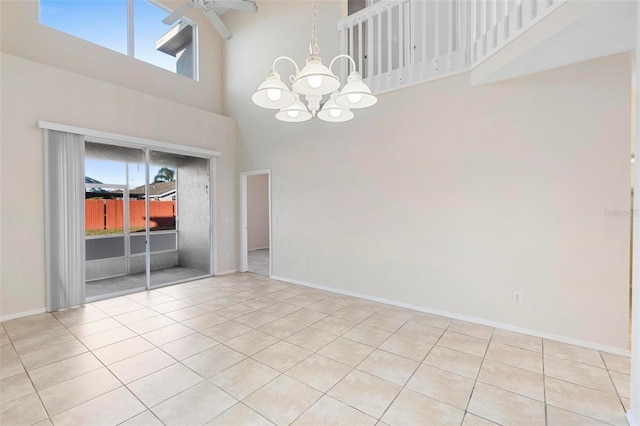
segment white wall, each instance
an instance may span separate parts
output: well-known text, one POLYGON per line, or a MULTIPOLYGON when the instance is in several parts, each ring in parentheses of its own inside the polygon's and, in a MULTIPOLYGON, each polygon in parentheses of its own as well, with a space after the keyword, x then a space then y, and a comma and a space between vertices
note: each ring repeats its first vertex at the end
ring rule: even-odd
POLYGON ((268 174, 262 174, 260 175, 251 175, 247 176, 247 241, 248 250, 252 250, 269 248, 269 209, 268 174))
MULTIPOLYGON (((629 209, 629 166, 631 56, 623 54, 487 86, 470 87, 469 73, 382 95, 374 108, 357 111, 353 122, 333 125, 316 120, 298 124, 279 123, 271 112, 252 105, 249 97, 262 80, 277 55, 291 55, 302 65, 306 53, 311 9, 309 2, 261 1, 259 17, 231 12, 225 19, 235 36, 225 47, 225 108, 239 126, 238 170, 272 169, 273 275, 350 291, 625 349, 628 337, 629 241, 629 217, 607 217, 605 209, 629 209), (523 300, 519 305, 511 301, 513 291, 521 292, 523 300)), ((339 51, 335 23, 341 11, 338 2, 318 2, 320 52, 326 64, 339 51)), ((292 67, 284 62, 278 70, 286 78, 292 67)))
POLYGON ((218 272, 237 270, 236 195, 236 126, 234 120, 217 114, 221 106, 220 40, 205 20, 200 26, 202 38, 210 38, 200 44, 202 81, 197 82, 94 45, 37 24, 37 1, 2 1, 0 35, 2 41, 1 68, 0 169, 1 195, 0 218, 0 318, 43 308, 45 304, 44 268, 44 215, 43 136, 37 125, 38 120, 42 120, 201 148, 222 151, 222 156, 216 162, 216 229, 217 243, 215 250, 218 272))

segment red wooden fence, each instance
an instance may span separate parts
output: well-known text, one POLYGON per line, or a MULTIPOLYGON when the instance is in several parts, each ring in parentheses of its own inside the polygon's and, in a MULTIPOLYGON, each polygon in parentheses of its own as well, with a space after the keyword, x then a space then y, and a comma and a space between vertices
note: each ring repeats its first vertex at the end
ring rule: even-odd
MULTIPOLYGON (((124 229, 124 205, 123 200, 105 199, 85 199, 85 224, 86 230, 101 230, 124 229)), ((170 229, 175 228, 175 213, 176 205, 175 201, 149 201, 150 217, 150 229, 159 228, 170 229)), ((130 228, 143 228, 146 226, 145 207, 145 200, 129 200, 129 214, 130 228)))

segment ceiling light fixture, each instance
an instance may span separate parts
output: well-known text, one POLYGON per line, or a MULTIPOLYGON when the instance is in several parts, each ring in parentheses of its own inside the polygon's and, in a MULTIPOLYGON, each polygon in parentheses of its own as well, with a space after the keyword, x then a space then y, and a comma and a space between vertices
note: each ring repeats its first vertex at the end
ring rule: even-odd
POLYGON ((336 56, 330 63, 329 67, 323 65, 319 53, 319 49, 316 38, 316 4, 313 0, 313 17, 310 53, 304 68, 300 70, 294 60, 286 56, 277 57, 272 64, 272 69, 267 75, 266 79, 252 96, 252 100, 256 105, 268 109, 277 109, 276 118, 282 121, 291 122, 301 122, 316 117, 322 120, 332 122, 344 122, 352 119, 354 115, 351 109, 364 108, 374 105, 377 100, 356 69, 356 63, 351 56, 344 54, 336 56), (351 65, 351 72, 344 87, 340 91, 341 81, 332 71, 333 64, 340 58, 347 58, 351 65), (282 82, 279 75, 275 70, 276 63, 282 60, 290 61, 295 66, 295 74, 289 77, 292 89, 282 82), (322 104, 324 95, 330 95, 329 99, 322 104), (307 106, 300 100, 301 94, 305 98, 307 106))

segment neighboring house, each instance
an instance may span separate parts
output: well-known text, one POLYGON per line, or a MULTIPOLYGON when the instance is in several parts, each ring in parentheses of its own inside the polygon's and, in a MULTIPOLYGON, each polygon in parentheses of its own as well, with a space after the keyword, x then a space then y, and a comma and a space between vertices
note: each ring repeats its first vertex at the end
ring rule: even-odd
MULTIPOLYGON (((176 201, 176 181, 170 181, 166 182, 149 183, 149 194, 148 198, 151 200, 164 201, 176 201)), ((129 191, 130 198, 135 199, 145 199, 145 184, 129 191)))

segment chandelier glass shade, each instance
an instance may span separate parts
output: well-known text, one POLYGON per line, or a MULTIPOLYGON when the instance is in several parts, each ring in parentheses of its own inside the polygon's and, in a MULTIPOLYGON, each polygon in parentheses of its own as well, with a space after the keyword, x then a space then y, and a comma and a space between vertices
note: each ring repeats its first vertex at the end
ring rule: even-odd
POLYGON ((333 122, 342 122, 350 120, 354 117, 353 109, 370 107, 378 101, 355 68, 356 64, 351 56, 344 54, 335 56, 328 67, 323 64, 320 56, 315 33, 316 9, 314 0, 313 5, 313 13, 312 36, 310 46, 310 53, 301 71, 294 60, 286 56, 281 56, 275 59, 271 70, 264 81, 253 95, 252 100, 256 105, 268 109, 277 109, 276 119, 287 122, 301 122, 316 117, 324 121, 333 122), (346 85, 340 90, 342 83, 332 70, 334 63, 341 58, 348 59, 352 68, 346 85), (275 70, 276 64, 283 59, 290 62, 295 66, 295 74, 289 76, 290 88, 280 79, 280 75, 275 70), (328 99, 322 104, 323 98, 328 95, 328 99), (307 105, 300 100, 303 95, 307 105))

